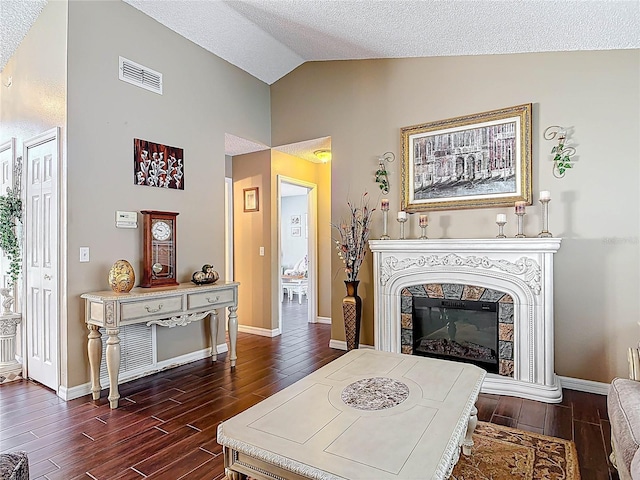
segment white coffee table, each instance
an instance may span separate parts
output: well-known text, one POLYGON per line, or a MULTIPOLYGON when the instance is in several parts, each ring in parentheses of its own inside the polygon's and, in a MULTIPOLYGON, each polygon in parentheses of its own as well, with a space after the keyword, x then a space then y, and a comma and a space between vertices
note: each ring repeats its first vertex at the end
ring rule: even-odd
POLYGON ((472 444, 471 435, 477 422, 475 403, 486 372, 473 365, 415 356, 370 350, 354 350, 218 426, 217 441, 223 446, 228 479, 244 478, 247 474, 256 479, 393 479, 447 479, 459 458, 460 446, 469 455, 472 444))

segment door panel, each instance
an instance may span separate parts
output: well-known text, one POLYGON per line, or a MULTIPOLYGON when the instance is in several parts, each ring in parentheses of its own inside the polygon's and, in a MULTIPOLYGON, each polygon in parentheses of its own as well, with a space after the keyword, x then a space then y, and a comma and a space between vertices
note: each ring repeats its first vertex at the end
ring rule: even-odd
POLYGON ((54 129, 25 143, 26 189, 25 206, 26 227, 25 236, 26 241, 25 258, 26 308, 24 313, 27 327, 27 371, 29 377, 57 391, 59 385, 58 334, 59 330, 58 283, 57 273, 58 267, 58 192, 59 130, 54 129))

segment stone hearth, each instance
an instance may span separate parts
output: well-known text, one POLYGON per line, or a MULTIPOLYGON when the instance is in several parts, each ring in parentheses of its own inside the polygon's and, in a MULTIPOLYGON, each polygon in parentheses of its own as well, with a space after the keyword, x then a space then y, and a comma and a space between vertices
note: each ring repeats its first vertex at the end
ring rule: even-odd
POLYGON ((526 238, 517 239, 373 240, 370 245, 374 258, 374 319, 375 349, 402 353, 402 299, 408 291, 428 285, 441 284, 478 287, 507 295, 513 303, 513 368, 501 375, 488 374, 482 387, 482 392, 517 396, 556 404, 562 400, 562 390, 554 369, 553 261, 553 254, 560 248, 561 238, 526 238))

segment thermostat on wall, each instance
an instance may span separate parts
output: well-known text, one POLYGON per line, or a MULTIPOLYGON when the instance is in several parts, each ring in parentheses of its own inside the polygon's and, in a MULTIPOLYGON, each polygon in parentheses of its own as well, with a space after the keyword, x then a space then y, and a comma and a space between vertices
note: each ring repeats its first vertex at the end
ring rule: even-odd
POLYGON ((137 228, 137 212, 120 211, 116 211, 116 228, 137 228))

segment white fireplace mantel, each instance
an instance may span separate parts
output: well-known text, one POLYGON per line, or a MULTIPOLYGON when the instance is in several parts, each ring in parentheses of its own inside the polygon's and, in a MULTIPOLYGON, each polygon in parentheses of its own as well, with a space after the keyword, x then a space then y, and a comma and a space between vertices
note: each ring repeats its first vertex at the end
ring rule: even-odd
POLYGON ((517 396, 556 404, 562 400, 561 386, 554 370, 553 257, 562 243, 560 238, 521 238, 507 239, 373 240, 369 242, 374 262, 374 340, 376 349, 393 352, 401 352, 401 292, 405 287, 434 283, 447 283, 475 285, 508 293, 514 301, 514 378, 488 373, 483 386, 482 392, 517 396))

